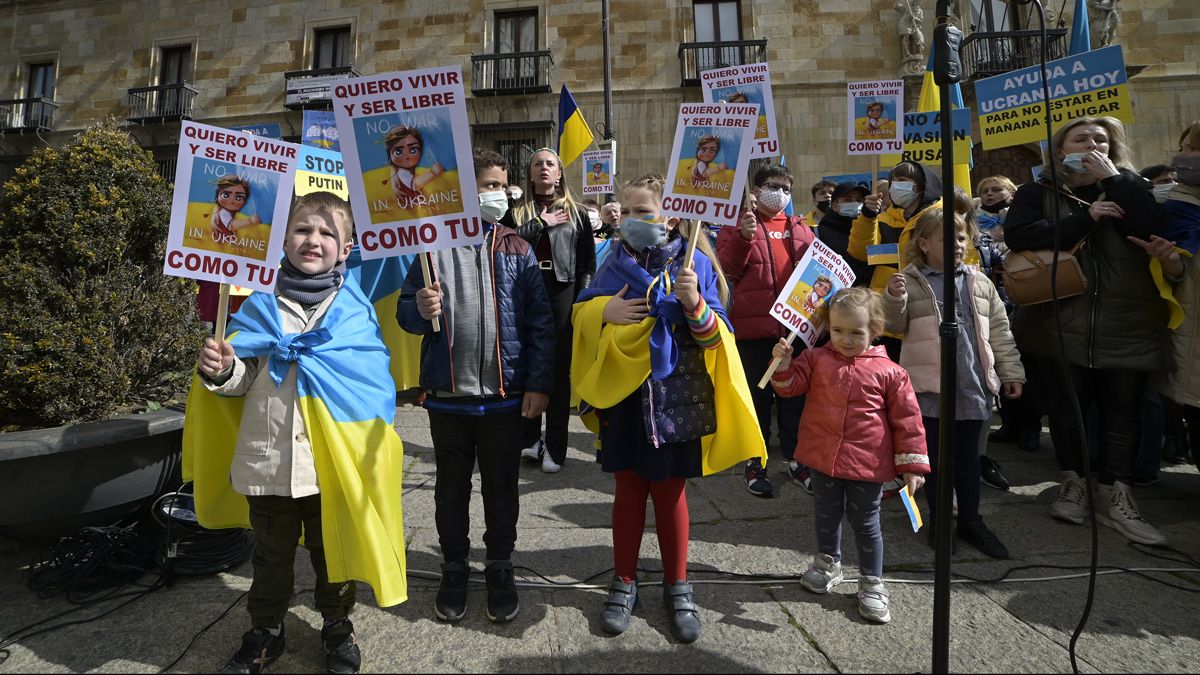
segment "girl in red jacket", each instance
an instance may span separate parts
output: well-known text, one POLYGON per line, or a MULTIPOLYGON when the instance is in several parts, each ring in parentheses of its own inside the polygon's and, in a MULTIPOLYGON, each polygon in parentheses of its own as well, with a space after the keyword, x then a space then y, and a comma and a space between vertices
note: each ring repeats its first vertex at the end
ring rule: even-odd
POLYGON ((920 409, 907 372, 889 359, 883 346, 871 346, 886 325, 881 296, 870 289, 858 287, 840 290, 820 313, 826 315, 831 341, 821 347, 804 351, 793 361, 789 344, 782 338, 772 351, 782 361, 770 381, 779 397, 808 396, 799 428, 796 460, 812 468, 818 555, 800 580, 804 588, 822 595, 843 580, 841 561, 841 521, 845 511, 855 533, 860 570, 858 598, 859 614, 871 622, 890 622, 888 594, 882 582, 883 542, 880 526, 881 485, 901 475, 911 494, 921 487, 930 470, 920 409))

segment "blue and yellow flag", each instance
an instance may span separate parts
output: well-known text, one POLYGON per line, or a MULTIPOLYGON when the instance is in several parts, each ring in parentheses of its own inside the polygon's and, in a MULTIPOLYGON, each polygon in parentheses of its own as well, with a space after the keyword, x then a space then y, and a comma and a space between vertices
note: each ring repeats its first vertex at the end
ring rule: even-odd
POLYGON ((568 166, 580 156, 594 142, 594 137, 589 126, 583 116, 568 88, 564 83, 560 92, 558 125, 559 123, 558 153, 564 166, 568 166))
POLYGON ((361 249, 356 245, 346 262, 349 276, 353 277, 374 308, 380 323, 384 343, 391 355, 390 370, 397 391, 401 392, 419 387, 421 336, 409 333, 401 329, 396 319, 398 303, 402 288, 409 269, 417 260, 413 255, 398 256, 364 261, 361 256, 361 249))
POLYGON ((1075 0, 1070 34, 1069 51, 1068 55, 1072 56, 1091 51, 1089 23, 1085 0, 1075 0))
MULTIPOLYGON (((932 48, 922 82, 922 87, 916 112, 926 112, 941 111, 940 86, 934 81, 934 56, 932 48)), ((970 172, 973 165, 973 156, 969 153, 967 157, 955 156, 954 173, 954 184, 963 188, 969 197, 973 192, 970 172)), ((950 90, 951 109, 966 108, 959 83, 953 83, 950 90)))
MULTIPOLYGON (((321 496, 322 531, 329 578, 332 582, 356 580, 370 584, 381 607, 406 601, 405 548, 401 506, 403 446, 393 427, 396 389, 388 374, 388 356, 372 306, 353 279, 346 279, 316 331, 284 334, 275 296, 256 291, 231 318, 229 339, 239 359, 264 358, 268 374, 279 385, 293 364, 297 367, 298 401, 312 448, 321 496)), ((250 526, 247 498, 234 492, 229 479, 245 398, 217 396, 194 379, 186 408, 182 466, 184 479, 194 481, 196 512, 201 526, 213 529, 250 526)))

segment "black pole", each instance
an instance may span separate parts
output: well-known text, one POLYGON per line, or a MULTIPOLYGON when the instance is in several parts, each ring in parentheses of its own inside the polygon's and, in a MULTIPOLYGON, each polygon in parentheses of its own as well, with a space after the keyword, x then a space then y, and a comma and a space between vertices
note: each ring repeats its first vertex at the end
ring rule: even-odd
MULTIPOLYGON (((613 138, 612 95, 611 66, 609 0, 602 0, 603 85, 604 89, 604 137, 607 141, 613 138)), ((614 201, 614 194, 610 192, 605 195, 605 203, 614 201)), ((617 169, 614 163, 610 170, 614 176, 617 169)))
POLYGON ((955 264, 957 232, 954 207, 954 170, 952 108, 950 86, 959 81, 961 73, 958 50, 962 32, 948 23, 949 0, 937 0, 937 21, 933 43, 935 71, 935 81, 940 87, 940 109, 943 187, 943 307, 940 331, 941 347, 941 365, 939 439, 937 475, 938 488, 935 521, 935 570, 932 669, 934 673, 949 673, 950 611, 950 583, 952 538, 952 506, 954 483, 957 371, 957 337, 959 328, 955 309, 956 291, 955 264))

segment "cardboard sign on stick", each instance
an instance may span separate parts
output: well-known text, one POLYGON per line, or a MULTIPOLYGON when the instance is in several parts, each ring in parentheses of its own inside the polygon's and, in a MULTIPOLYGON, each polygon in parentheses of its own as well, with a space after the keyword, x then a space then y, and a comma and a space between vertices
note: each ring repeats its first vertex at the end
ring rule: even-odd
POLYGON ((597 150, 582 152, 582 167, 583 173, 582 194, 598 194, 614 192, 614 163, 612 150, 597 150))
POLYGON ((164 264, 164 274, 235 285, 266 292, 273 291, 285 233, 299 151, 298 145, 188 121, 182 121, 170 226, 164 264))
POLYGON ((852 155, 865 155, 895 153, 903 151, 904 119, 902 114, 904 107, 903 80, 888 80, 890 81, 850 82, 847 86, 847 154, 852 155))
POLYGON ((703 95, 705 103, 759 104, 759 114, 750 155, 752 159, 773 157, 780 155, 769 68, 766 63, 754 63, 705 71, 700 74, 703 95))
POLYGON ((736 225, 742 199, 758 115, 758 106, 753 104, 685 104, 681 105, 665 189, 662 213, 667 216, 698 219, 724 225, 736 225))
POLYGON ((437 250, 482 242, 484 237, 473 168, 471 140, 460 67, 452 66, 344 79, 332 84, 333 102, 355 221, 364 260, 437 250))

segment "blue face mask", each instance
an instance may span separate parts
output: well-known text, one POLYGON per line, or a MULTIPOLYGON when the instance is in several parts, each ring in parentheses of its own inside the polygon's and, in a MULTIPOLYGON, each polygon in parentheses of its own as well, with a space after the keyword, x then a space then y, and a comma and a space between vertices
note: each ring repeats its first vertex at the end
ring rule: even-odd
POLYGON ((667 237, 665 223, 642 220, 637 218, 629 217, 620 224, 620 231, 622 240, 635 250, 639 252, 644 251, 665 241, 667 237))
POLYGON ((984 212, 979 214, 978 215, 978 225, 981 230, 990 230, 1003 223, 1003 218, 997 215, 984 212))

